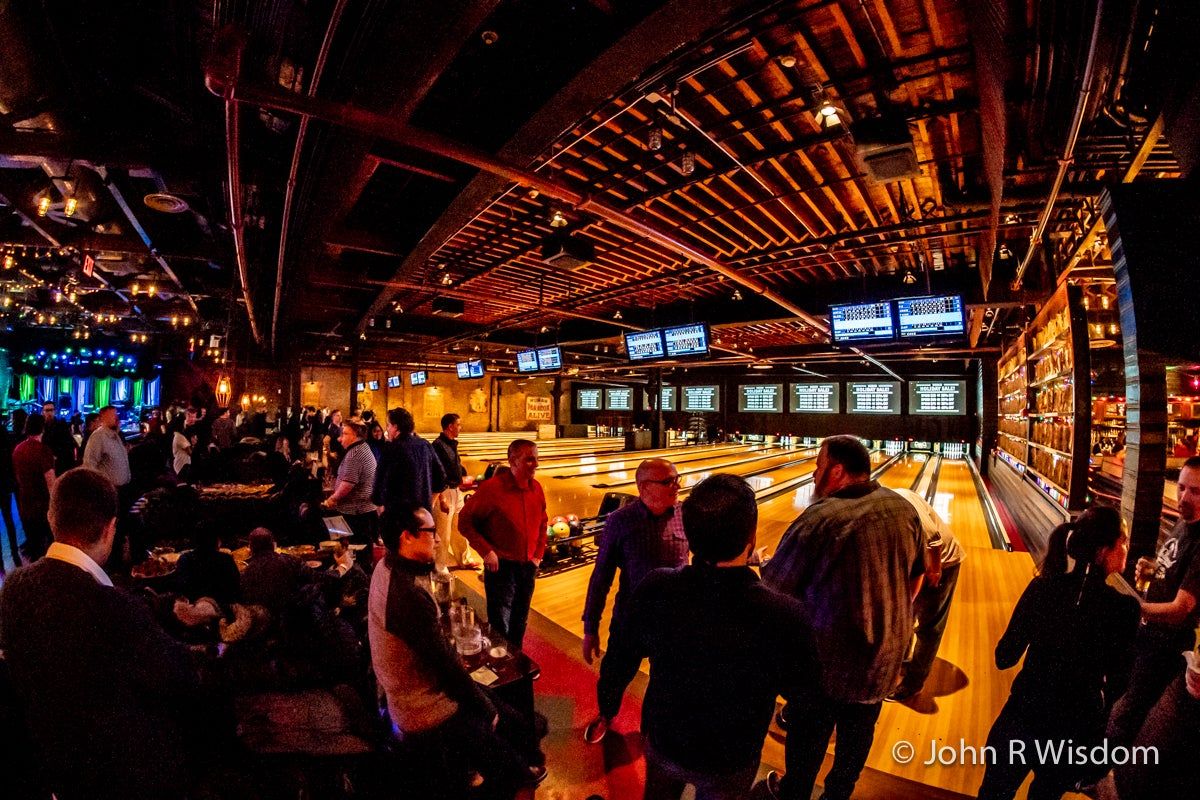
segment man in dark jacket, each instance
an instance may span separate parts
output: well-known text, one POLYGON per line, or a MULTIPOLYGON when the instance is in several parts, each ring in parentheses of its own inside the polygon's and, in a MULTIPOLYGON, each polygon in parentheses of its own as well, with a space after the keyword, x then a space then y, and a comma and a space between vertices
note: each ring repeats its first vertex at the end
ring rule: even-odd
POLYGON ((43 435, 43 441, 55 455, 55 471, 58 476, 72 468, 78 463, 76 457, 77 443, 72 436, 69 423, 65 420, 58 417, 55 404, 51 402, 45 402, 42 408, 42 413, 45 420, 45 429, 43 435))
POLYGON ((377 471, 373 500, 382 515, 387 508, 423 508, 432 512, 434 492, 444 486, 446 480, 441 463, 429 442, 414 434, 415 425, 411 412, 399 407, 388 411, 388 443, 382 448, 382 458, 377 471))
POLYGON ((480 562, 457 527, 457 517, 463 506, 463 500, 460 488, 466 470, 462 465, 458 450, 458 439, 461 426, 459 414, 447 413, 441 419, 442 431, 432 445, 445 474, 444 487, 435 486, 434 491, 439 494, 432 509, 439 537, 438 563, 453 567, 473 569, 480 567, 480 562))
POLYGON ((655 570, 640 583, 620 626, 613 631, 606 659, 616 687, 622 690, 635 675, 643 657, 650 659, 650 679, 643 708, 642 731, 646 741, 646 800, 678 799, 687 783, 695 786, 697 796, 721 800, 749 797, 778 695, 792 696, 820 685, 814 639, 800 602, 766 587, 747 564, 756 546, 757 507, 753 490, 741 477, 718 473, 697 485, 682 506, 683 527, 694 557, 691 567, 655 570))
POLYGON ((114 586, 100 566, 108 559, 116 531, 117 491, 104 475, 82 467, 64 473, 54 485, 48 517, 55 540, 42 560, 11 575, 0 593, 0 640, 25 720, 42 759, 49 786, 59 798, 172 798, 185 796, 188 785, 181 711, 193 705, 197 684, 185 649, 165 633, 140 601, 114 586))

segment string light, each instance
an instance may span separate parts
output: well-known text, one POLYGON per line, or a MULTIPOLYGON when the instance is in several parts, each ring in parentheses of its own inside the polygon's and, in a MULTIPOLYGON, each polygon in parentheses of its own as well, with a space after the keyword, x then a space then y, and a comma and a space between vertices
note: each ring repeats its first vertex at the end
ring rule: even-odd
POLYGON ((66 199, 64 206, 64 214, 68 217, 73 217, 77 209, 77 201, 75 197, 71 197, 66 199))
POLYGON ((49 196, 43 196, 39 201, 37 207, 37 215, 40 217, 45 217, 48 213, 51 203, 49 196))

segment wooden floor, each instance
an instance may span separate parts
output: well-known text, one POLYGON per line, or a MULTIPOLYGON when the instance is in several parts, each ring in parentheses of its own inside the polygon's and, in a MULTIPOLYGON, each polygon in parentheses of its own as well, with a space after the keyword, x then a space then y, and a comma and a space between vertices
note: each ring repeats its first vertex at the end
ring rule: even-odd
MULTIPOLYGON (((940 655, 924 692, 908 704, 885 703, 867 769, 954 793, 973 796, 982 777, 982 766, 922 766, 933 743, 983 745, 990 726, 1007 697, 1016 670, 997 671, 993 659, 994 646, 1006 626, 1015 602, 1033 575, 1033 562, 1028 554, 999 551, 990 546, 982 507, 966 461, 943 460, 933 505, 947 520, 967 551, 940 655), (901 739, 912 744, 919 756, 912 764, 900 765, 892 758, 892 749, 901 739)), ((539 579, 532 606, 541 614, 576 637, 582 636, 581 612, 591 569, 586 567, 539 579)), ((554 508, 595 504, 603 490, 592 488, 602 474, 607 477, 634 469, 633 460, 612 461, 610 472, 580 459, 571 478, 553 477, 572 472, 567 464, 556 465, 553 475, 540 476, 552 504, 551 514, 565 513, 554 508)), ((759 544, 773 550, 787 527, 811 500, 811 484, 759 504, 759 544)), ((715 471, 750 472, 775 463, 771 460, 749 461, 763 453, 727 447, 685 464, 689 482, 715 471)), ((900 458, 879 478, 884 485, 909 488, 921 470, 924 455, 907 455, 900 458)), ((792 452, 777 456, 787 465, 753 479, 763 485, 811 472, 814 460, 800 461, 807 454, 792 452)), ((782 734, 774 728, 764 747, 764 764, 783 767, 782 734)), ((460 572, 458 576, 478 591, 483 591, 476 575, 460 572)), ((607 641, 607 613, 602 628, 602 641, 607 641)), ((873 455, 877 464, 885 460, 881 454, 873 455)), ((682 458, 688 448, 674 451, 682 458)))

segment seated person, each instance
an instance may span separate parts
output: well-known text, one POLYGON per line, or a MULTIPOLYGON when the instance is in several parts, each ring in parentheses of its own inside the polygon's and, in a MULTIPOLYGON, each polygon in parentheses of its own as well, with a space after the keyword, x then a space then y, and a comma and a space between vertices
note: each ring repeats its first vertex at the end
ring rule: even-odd
POLYGON ((240 579, 240 591, 244 603, 264 606, 276 616, 293 601, 303 584, 311 582, 312 574, 299 559, 276 551, 276 542, 270 530, 260 527, 250 532, 250 557, 240 579))
POLYGON ((382 519, 382 536, 387 553, 373 572, 368 603, 368 630, 372 664, 393 724, 413 753, 415 764, 438 765, 439 774, 418 776, 414 796, 464 797, 474 769, 482 775, 487 786, 509 790, 538 783, 547 775, 535 743, 514 744, 517 737, 506 738, 510 726, 521 728, 516 712, 503 706, 471 679, 439 625, 437 608, 427 586, 434 567, 436 527, 429 511, 419 507, 415 510, 390 510, 382 519), (457 770, 456 774, 444 774, 445 765, 457 770))
POLYGON ((210 526, 205 526, 193 536, 194 548, 180 556, 177 566, 176 577, 181 594, 194 601, 201 597, 209 597, 217 601, 225 611, 240 599, 238 569, 232 556, 219 550, 219 537, 217 531, 210 526))
POLYGON ((363 568, 356 563, 354 551, 350 549, 345 539, 338 541, 335 550, 335 563, 321 575, 325 586, 326 603, 329 608, 334 609, 361 634, 365 633, 365 619, 370 580, 363 568))

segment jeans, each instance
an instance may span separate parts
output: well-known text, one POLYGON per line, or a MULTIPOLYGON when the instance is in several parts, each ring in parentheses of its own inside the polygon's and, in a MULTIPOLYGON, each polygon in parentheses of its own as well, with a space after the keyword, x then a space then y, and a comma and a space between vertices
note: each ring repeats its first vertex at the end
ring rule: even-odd
POLYGON ((824 794, 830 800, 848 800, 868 757, 882 703, 854 703, 837 701, 818 692, 797 698, 789 698, 787 707, 788 729, 785 747, 786 773, 781 780, 781 795, 786 800, 807 800, 811 795, 831 737, 836 727, 837 737, 833 764, 825 779, 824 794))
POLYGON ((531 561, 520 562, 501 559, 497 571, 484 571, 484 581, 489 625, 503 636, 516 651, 522 648, 534 587, 537 568, 531 561))
MULTIPOLYGON (((18 547, 18 537, 16 523, 13 511, 13 501, 14 497, 12 489, 0 489, 0 514, 2 514, 10 548, 10 552, 14 566, 20 566, 21 562, 18 547)), ((3 570, 3 561, 0 557, 0 570, 3 570)))
POLYGON ((695 786, 695 800, 737 800, 748 797, 758 769, 757 762, 729 775, 713 775, 688 769, 671 761, 655 751, 648 741, 645 745, 646 777, 643 800, 678 800, 687 784, 695 786))
POLYGON ((948 621, 950 608, 958 579, 960 564, 955 564, 944 569, 937 587, 922 586, 914 604, 914 617, 917 623, 912 659, 904 665, 901 689, 919 691, 927 679, 938 651, 948 621))

